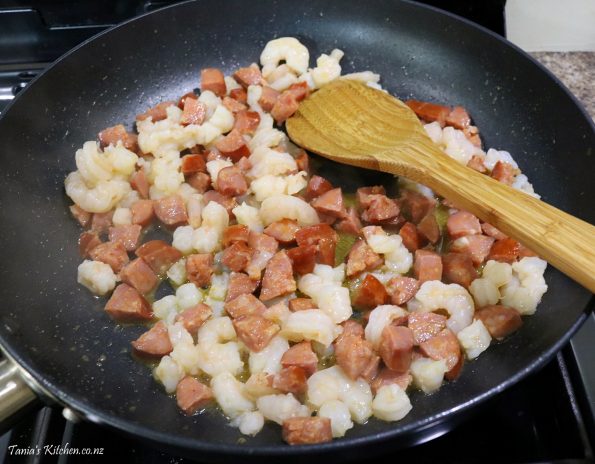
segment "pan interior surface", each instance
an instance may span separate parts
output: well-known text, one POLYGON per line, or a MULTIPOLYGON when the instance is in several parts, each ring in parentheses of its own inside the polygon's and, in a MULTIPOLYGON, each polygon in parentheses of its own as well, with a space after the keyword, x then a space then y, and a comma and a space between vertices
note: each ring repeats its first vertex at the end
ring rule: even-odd
MULTIPOLYGON (((323 446, 291 449, 281 441, 279 426, 269 424, 254 438, 245 438, 217 411, 211 410, 197 416, 186 418, 152 378, 148 367, 130 357, 129 343, 144 331, 144 327, 115 325, 103 311, 105 299, 97 299, 76 283, 78 225, 70 217, 62 183, 67 173, 75 169, 74 151, 105 127, 125 122, 130 130, 134 116, 161 101, 175 99, 198 86, 201 67, 221 67, 226 74, 257 60, 265 43, 274 37, 295 36, 309 48, 312 59, 337 47, 344 51, 343 72, 371 70, 380 74, 382 86, 403 99, 411 98, 467 107, 481 133, 485 146, 510 151, 544 200, 591 223, 595 222, 591 177, 595 169, 593 124, 556 80, 518 50, 479 28, 432 9, 406 2, 377 1, 372 6, 353 0, 339 2, 309 1, 298 4, 288 1, 245 2, 200 0, 161 10, 121 25, 66 55, 19 96, 0 122, 0 149, 3 175, 0 181, 0 240, 3 245, 0 338, 7 351, 56 397, 91 415, 96 420, 171 446, 216 453, 286 454, 343 448, 370 440, 411 436, 435 422, 447 420, 504 388, 547 361, 576 328, 591 294, 550 267, 545 277, 549 288, 535 316, 526 319, 523 328, 504 343, 496 343, 476 361, 466 364, 461 377, 430 396, 412 393, 413 411, 398 424, 374 420, 350 430, 345 438, 323 446)), ((362 185, 395 182, 388 176, 320 161, 322 174, 349 192, 362 185)))

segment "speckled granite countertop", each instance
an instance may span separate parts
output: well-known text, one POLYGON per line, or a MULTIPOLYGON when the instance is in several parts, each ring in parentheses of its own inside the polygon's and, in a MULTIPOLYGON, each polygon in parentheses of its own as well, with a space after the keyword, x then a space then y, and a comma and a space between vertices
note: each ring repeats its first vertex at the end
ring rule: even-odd
POLYGON ((595 119, 595 52, 534 52, 530 54, 543 64, 559 78, 575 95, 582 103, 591 116, 595 119))

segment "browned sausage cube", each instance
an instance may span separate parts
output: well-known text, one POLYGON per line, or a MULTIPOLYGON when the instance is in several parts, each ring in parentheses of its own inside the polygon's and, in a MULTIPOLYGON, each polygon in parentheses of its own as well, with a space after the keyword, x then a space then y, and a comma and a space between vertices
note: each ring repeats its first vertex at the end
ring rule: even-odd
POLYGON ((206 105, 197 99, 191 98, 186 98, 184 102, 183 112, 180 121, 180 125, 186 126, 192 124, 197 125, 201 125, 204 121, 206 117, 207 109, 206 105))
POLYGON ((121 322, 133 322, 150 320, 152 316, 150 304, 140 295, 136 289, 124 283, 117 286, 105 307, 105 311, 114 319, 121 322))
POLYGON ((186 262, 186 271, 188 280, 193 283, 198 287, 205 287, 211 284, 212 275, 214 271, 213 266, 213 255, 209 252, 204 254, 192 254, 187 257, 186 262))
POLYGON ((140 169, 135 172, 130 178, 130 182, 132 189, 136 190, 143 199, 147 199, 149 196, 150 185, 148 180, 144 169, 140 169))
POLYGON ((246 105, 230 97, 226 96, 224 98, 222 103, 224 107, 234 114, 239 112, 244 111, 248 108, 247 107, 246 105))
POLYGON ((215 190, 210 190, 203 194, 203 200, 204 204, 208 204, 211 200, 219 204, 225 208, 230 218, 231 219, 235 218, 232 211, 237 205, 236 198, 223 195, 219 192, 215 190))
POLYGON ((293 312, 316 308, 316 306, 312 299, 308 298, 293 298, 288 301, 288 305, 289 309, 293 312))
POLYGON ((114 212, 113 210, 108 212, 102 213, 94 213, 91 220, 91 231, 101 234, 107 233, 109 228, 112 224, 112 220, 114 212))
POLYGON ((426 281, 435 280, 440 280, 442 277, 442 273, 443 267, 441 257, 437 253, 427 250, 418 250, 415 252, 414 265, 414 273, 420 284, 426 281))
POLYGON ((122 142, 122 146, 127 149, 134 152, 138 151, 138 136, 132 133, 128 133, 122 124, 107 128, 100 132, 98 136, 100 142, 100 146, 102 149, 110 145, 117 145, 118 142, 122 142))
POLYGON ((232 129, 227 135, 215 142, 215 146, 221 153, 223 155, 230 158, 234 162, 239 161, 242 157, 246 157, 250 156, 250 150, 245 140, 240 132, 236 129, 232 129))
POLYGON ((506 239, 496 240, 493 244, 487 258, 489 260, 494 260, 511 264, 515 262, 519 256, 520 250, 520 243, 513 239, 509 238, 504 238, 506 239))
POLYGON ((416 225, 411 222, 407 222, 400 228, 399 234, 402 238, 403 244, 410 252, 414 252, 422 246, 423 240, 418 233, 416 225))
POLYGON ((246 269, 252 257, 253 251, 245 242, 235 242, 223 251, 221 258, 221 263, 233 271, 240 272, 246 269))
POLYGON ((246 274, 239 272, 232 272, 230 275, 227 293, 225 302, 231 301, 237 297, 244 294, 252 294, 257 288, 259 284, 259 280, 253 280, 246 274))
POLYGON ((314 208, 320 213, 332 216, 338 218, 342 218, 346 216, 346 210, 344 205, 342 192, 341 188, 336 188, 326 192, 312 200, 311 205, 314 208))
POLYGON ((180 251, 161 240, 153 240, 143 243, 136 251, 136 255, 144 259, 145 261, 157 275, 162 275, 176 262, 184 256, 180 251))
POLYGON ((198 330, 212 315, 212 310, 210 306, 199 302, 198 304, 184 310, 176 317, 176 321, 180 321, 186 330, 191 334, 196 334, 198 330))
POLYGON ((459 253, 466 253, 470 256, 474 265, 479 265, 485 261, 490 252, 492 246, 495 240, 495 238, 484 235, 471 235, 469 236, 461 237, 450 244, 449 251, 459 253))
POLYGON ((460 211, 450 216, 447 220, 447 229, 450 237, 454 239, 468 235, 482 234, 481 226, 477 217, 466 211, 460 211))
POLYGON ((415 224, 419 224, 422 219, 434 208, 436 201, 414 191, 407 190, 402 193, 400 200, 400 204, 404 214, 409 220, 415 224))
POLYGON ((233 325, 238 337, 251 351, 258 352, 265 348, 276 334, 279 332, 280 328, 277 324, 261 316, 255 315, 247 315, 233 319, 233 325))
POLYGON ((90 256, 90 252, 97 246, 101 244, 102 242, 97 233, 93 232, 83 232, 79 237, 78 243, 79 245, 79 252, 82 257, 85 258, 90 256))
POLYGON ((234 124, 233 129, 237 130, 241 134, 254 134, 260 122, 260 116, 258 112, 245 110, 243 111, 239 111, 236 115, 234 124))
POLYGON ((360 230, 362 227, 362 225, 355 207, 347 208, 346 216, 340 221, 335 226, 338 231, 348 234, 359 235, 360 230))
POLYGON ((202 172, 197 172, 190 175, 186 178, 186 182, 190 185, 200 193, 206 192, 211 186, 211 180, 210 176, 206 173, 202 172))
POLYGON ((309 159, 308 155, 304 150, 300 150, 298 155, 295 158, 296 163, 299 171, 304 171, 308 173, 309 171, 309 159))
POLYGON ((385 195, 387 190, 382 186, 372 186, 370 187, 362 187, 357 189, 356 194, 356 199, 357 203, 362 209, 366 209, 370 206, 371 202, 371 196, 376 195, 385 195))
POLYGON ((104 262, 109 265, 115 273, 120 272, 124 265, 129 262, 129 257, 123 244, 119 242, 105 242, 107 243, 102 243, 94 247, 89 253, 92 260, 104 262))
POLYGON ((74 204, 69 207, 69 208, 73 217, 77 220, 80 225, 84 228, 88 227, 90 225, 92 218, 92 213, 86 211, 81 208, 78 205, 74 204))
POLYGON ((306 193, 306 198, 310 200, 315 198, 333 189, 332 184, 327 180, 317 175, 313 175, 309 181, 307 186, 306 193))
POLYGON ((446 124, 460 130, 464 129, 470 126, 471 120, 469 115, 465 108, 459 106, 455 106, 450 112, 446 118, 446 124))
POLYGON ((181 170, 183 174, 190 174, 198 172, 206 172, 206 164, 204 159, 202 155, 196 154, 189 154, 181 157, 182 163, 181 170))
POLYGON ((154 202, 154 208, 155 214, 159 220, 165 224, 173 226, 188 222, 188 218, 185 203, 182 197, 178 194, 174 194, 160 199, 154 202))
POLYGON ((235 298, 225 303, 224 309, 232 318, 236 318, 249 315, 263 315, 263 314, 267 308, 260 300, 250 293, 246 293, 238 296, 235 298))
POLYGON ((280 92, 268 86, 263 86, 261 96, 258 102, 264 111, 269 112, 272 110, 276 102, 280 96, 280 92))
POLYGON ((214 68, 206 68, 201 70, 201 82, 200 87, 203 92, 208 90, 212 92, 216 95, 220 97, 225 96, 226 92, 226 86, 223 73, 220 69, 214 68))
POLYGON ((379 194, 377 195, 371 195, 368 197, 369 205, 367 209, 362 214, 362 220, 372 223, 377 223, 397 217, 400 211, 399 207, 395 201, 384 195, 379 194))
POLYGON ((371 383, 371 388, 373 393, 376 394, 381 387, 389 385, 394 384, 398 385, 401 389, 406 390, 412 382, 412 375, 408 372, 400 373, 392 370, 386 367, 383 367, 378 374, 371 383))
POLYGON ((411 329, 401 326, 389 325, 384 328, 382 334, 379 349, 379 353, 387 367, 392 370, 399 373, 403 373, 407 372, 410 366, 414 340, 413 333, 411 329))
POLYGON ((178 99, 177 107, 183 110, 184 108, 185 103, 187 99, 198 99, 198 95, 196 95, 193 91, 189 92, 188 92, 178 99))
POLYGON ((291 445, 302 444, 312 444, 332 441, 332 432, 330 419, 316 416, 318 417, 296 417, 288 419, 283 422, 283 431, 282 433, 284 441, 291 445))
POLYGON ((159 283, 159 279, 158 277, 151 268, 142 258, 136 258, 125 266, 120 273, 120 279, 134 288, 142 294, 146 294, 152 291, 159 283))
POLYGON ((139 355, 151 357, 161 357, 171 353, 173 347, 168 334, 167 325, 162 321, 160 321, 148 331, 144 333, 136 340, 131 343, 136 353, 139 355))
POLYGON ((519 312, 513 308, 501 305, 490 305, 482 308, 475 312, 475 317, 481 320, 492 337, 497 339, 501 339, 519 329, 522 325, 522 319, 519 312))
POLYGON ((167 118, 167 111, 166 111, 169 106, 176 105, 176 103, 172 101, 167 101, 158 104, 145 112, 136 116, 136 121, 141 121, 149 118, 150 117, 153 122, 159 121, 167 118))
POLYGON ((356 275, 366 270, 372 270, 382 265, 384 260, 368 246, 364 240, 358 240, 353 246, 349 253, 347 261, 346 274, 349 277, 356 275))
POLYGON ((482 157, 478 155, 473 155, 471 159, 468 161, 467 166, 468 167, 477 171, 481 173, 486 173, 487 169, 484 163, 484 161, 482 157))
POLYGON ((392 304, 397 305, 401 305, 405 303, 415 296, 419 288, 419 283, 416 279, 407 277, 397 276, 389 280, 386 286, 387 291, 390 296, 392 304))
POLYGON ((247 102, 247 93, 246 89, 242 88, 238 88, 230 90, 229 95, 232 98, 242 103, 246 104, 247 102))
POLYGON ((287 250, 287 255, 291 260, 294 270, 297 274, 304 275, 313 272, 316 263, 317 245, 307 245, 305 246, 301 246, 287 250))
POLYGON ((267 301, 272 299, 295 291, 297 287, 296 282, 293 276, 293 270, 291 261, 283 249, 275 254, 267 264, 262 282, 260 297, 260 301, 267 301))
POLYGON ((244 67, 239 69, 233 74, 233 78, 241 85, 246 88, 252 85, 260 85, 263 81, 262 75, 260 69, 256 66, 250 66, 248 67, 244 67))
POLYGON ((353 304, 358 307, 372 309, 387 302, 389 297, 385 287, 377 278, 370 274, 367 274, 359 288, 357 289, 355 297, 353 299, 353 304))
POLYGON ((442 331, 446 326, 446 317, 439 314, 429 312, 427 313, 410 313, 408 319, 408 327, 412 330, 415 344, 418 345, 428 340, 442 331))
POLYGON ((264 233, 274 238, 283 245, 287 245, 291 243, 295 242, 295 235, 297 231, 301 228, 295 220, 287 219, 282 219, 272 223, 264 229, 264 233))
POLYGON ((478 277, 477 273, 470 255, 463 253, 448 253, 442 256, 443 270, 443 277, 446 283, 455 283, 461 285, 466 288, 468 288, 472 281, 478 277))
POLYGON ((316 372, 318 364, 318 358, 312 349, 310 341, 303 341, 292 346, 284 353, 281 359, 281 364, 283 367, 296 366, 302 368, 306 374, 306 376, 309 376, 316 372))
POLYGON ((248 185, 242 171, 236 166, 229 166, 220 170, 217 177, 216 186, 217 190, 222 194, 226 196, 237 196, 245 194, 248 189, 248 185))
POLYGON ((186 375, 178 384, 176 390, 176 398, 179 408, 188 415, 192 415, 213 400, 214 396, 210 388, 192 377, 186 375))
POLYGON ((354 380, 357 379, 368 366, 375 355, 372 345, 362 337, 348 333, 340 336, 335 344, 335 355, 337 364, 341 367, 348 377, 354 380))
POLYGON ((440 229, 437 222, 435 215, 431 211, 421 220, 417 226, 417 230, 419 233, 421 235, 431 243, 436 244, 440 238, 440 229))
POLYGON ((437 121, 441 127, 444 127, 447 118, 451 112, 450 108, 446 106, 414 100, 408 100, 404 103, 411 108, 419 118, 425 120, 423 121, 432 122, 437 121))
POLYGON ((149 225, 152 221, 154 217, 154 213, 153 200, 139 200, 135 202, 131 205, 132 223, 137 224, 143 227, 149 225))
POLYGON ((252 249, 257 250, 264 251, 270 253, 275 253, 278 249, 279 245, 277 241, 272 237, 266 234, 250 231, 248 239, 248 244, 252 249))
POLYGON ((223 247, 227 247, 232 244, 236 242, 248 242, 250 230, 247 225, 237 224, 226 228, 223 234, 222 243, 223 247))
POLYGON ((292 93, 295 97, 298 102, 302 101, 309 96, 310 92, 307 82, 303 81, 302 82, 298 82, 291 85, 287 90, 287 91, 292 93))
POLYGON ((514 181, 515 173, 515 168, 510 164, 502 161, 498 161, 495 165, 491 173, 491 177, 507 185, 511 185, 514 181))
POLYGON ((460 345, 456 336, 450 329, 446 328, 439 333, 419 345, 421 352, 426 356, 436 360, 444 360, 448 371, 447 378, 452 378, 456 376, 460 370, 461 364, 461 350, 460 345))
POLYGON ((281 371, 274 376, 272 387, 284 393, 292 393, 295 395, 299 395, 306 392, 307 388, 307 377, 303 368, 296 366, 289 366, 281 369, 281 371))
POLYGON ((111 227, 110 226, 108 236, 110 242, 119 242, 123 244, 128 252, 135 251, 139 244, 141 231, 142 229, 140 225, 133 224, 120 225, 111 227))

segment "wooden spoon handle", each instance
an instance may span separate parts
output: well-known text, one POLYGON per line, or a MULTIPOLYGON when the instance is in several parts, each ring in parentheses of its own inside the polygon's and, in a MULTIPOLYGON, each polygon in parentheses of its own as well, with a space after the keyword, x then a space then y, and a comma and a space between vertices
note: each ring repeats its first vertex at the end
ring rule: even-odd
MULTIPOLYGON (((417 159, 430 160, 422 162, 424 169, 407 170, 407 176, 430 187, 437 193, 489 223, 520 242, 567 275, 595 293, 595 227, 550 205, 531 196, 497 181, 457 162, 445 154, 434 144, 421 144, 419 148, 427 151, 417 159)), ((402 162, 397 161, 387 153, 379 159, 380 170, 396 174, 403 173, 402 162)))

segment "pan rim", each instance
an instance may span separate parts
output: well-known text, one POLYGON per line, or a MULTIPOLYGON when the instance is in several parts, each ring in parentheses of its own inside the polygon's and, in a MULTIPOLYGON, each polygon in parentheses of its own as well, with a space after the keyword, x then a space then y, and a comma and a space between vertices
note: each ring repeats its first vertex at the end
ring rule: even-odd
MULTIPOLYGON (((580 327, 595 304, 595 298, 591 297, 583 311, 568 331, 549 348, 525 367, 503 382, 487 390, 480 395, 447 411, 435 414, 403 426, 397 426, 391 429, 371 435, 351 438, 347 437, 329 443, 296 447, 273 445, 264 446, 215 444, 185 437, 173 436, 169 433, 157 431, 107 413, 77 398, 63 392, 58 385, 45 378, 19 354, 19 350, 7 342, 2 329, 0 329, 0 342, 7 353, 59 402, 81 412, 88 420, 112 427, 122 432, 135 435, 139 438, 145 438, 156 443, 167 443, 176 448, 220 454, 249 454, 259 456, 295 455, 332 452, 366 444, 388 440, 408 433, 415 429, 419 430, 432 427, 447 418, 459 415, 484 402, 523 379, 536 370, 544 366, 568 341, 580 327)), ((420 4, 410 0, 398 0, 398 3, 408 4, 421 9, 431 10, 435 14, 444 15, 461 22, 486 34, 521 55, 535 65, 563 90, 588 122, 589 127, 595 133, 595 123, 584 107, 560 80, 536 59, 499 35, 479 25, 459 16, 432 6, 420 4)), ((172 8, 182 8, 199 0, 189 0, 148 12, 107 29, 86 40, 63 55, 51 64, 32 80, 28 87, 34 86, 37 81, 69 57, 91 42, 114 30, 125 27, 130 23, 172 8)), ((29 89, 25 89, 9 104, 0 118, 0 124, 4 117, 29 89)))

